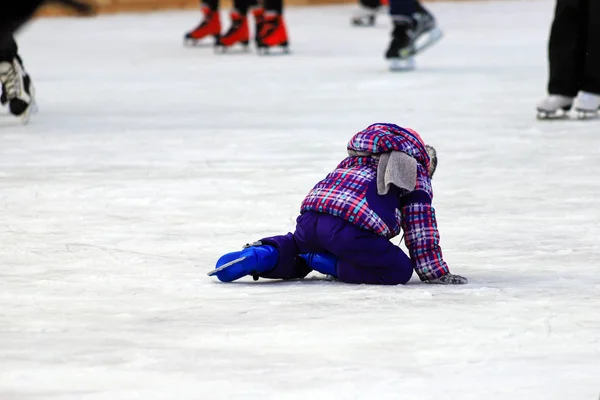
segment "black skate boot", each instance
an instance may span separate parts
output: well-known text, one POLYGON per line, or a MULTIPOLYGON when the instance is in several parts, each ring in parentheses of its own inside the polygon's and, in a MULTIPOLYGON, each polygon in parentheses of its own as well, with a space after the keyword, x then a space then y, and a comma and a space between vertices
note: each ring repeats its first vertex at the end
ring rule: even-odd
POLYGON ((437 42, 443 37, 443 33, 437 25, 436 21, 433 15, 418 2, 416 2, 416 11, 413 15, 414 24, 413 55, 420 53, 437 42))
POLYGON ((5 106, 8 102, 7 94, 6 93, 7 89, 6 89, 4 84, 1 85, 0 96, 0 105, 5 106))
POLYGON ((390 44, 385 54, 385 58, 390 64, 390 70, 395 71, 406 71, 414 69, 415 64, 414 61, 413 33, 411 23, 405 20, 394 21, 394 27, 390 44))
POLYGON ((34 87, 30 77, 25 71, 21 59, 17 56, 11 61, 0 62, 0 81, 2 85, 2 94, 0 97, 0 102, 4 105, 8 104, 10 112, 14 115, 20 117, 24 123, 28 123, 31 112, 35 109, 34 87))

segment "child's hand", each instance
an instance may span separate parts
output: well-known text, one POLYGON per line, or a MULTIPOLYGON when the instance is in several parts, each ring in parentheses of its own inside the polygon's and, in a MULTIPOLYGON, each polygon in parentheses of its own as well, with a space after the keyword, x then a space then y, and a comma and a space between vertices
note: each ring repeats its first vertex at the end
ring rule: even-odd
POLYGON ((467 278, 457 275, 449 273, 447 274, 442 276, 438 278, 426 281, 424 281, 431 284, 454 285, 458 285, 467 284, 468 282, 467 278))

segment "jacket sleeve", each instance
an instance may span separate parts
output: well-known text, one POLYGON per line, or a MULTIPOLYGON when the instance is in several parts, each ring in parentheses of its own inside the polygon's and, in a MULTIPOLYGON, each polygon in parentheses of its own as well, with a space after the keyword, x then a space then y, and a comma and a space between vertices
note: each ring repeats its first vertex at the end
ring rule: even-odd
POLYGON ((414 191, 401 199, 402 228, 404 232, 404 241, 409 251, 413 266, 420 279, 424 281, 438 278, 449 273, 449 267, 443 259, 442 251, 439 244, 440 238, 436 220, 435 211, 431 204, 431 197, 425 191, 414 191))

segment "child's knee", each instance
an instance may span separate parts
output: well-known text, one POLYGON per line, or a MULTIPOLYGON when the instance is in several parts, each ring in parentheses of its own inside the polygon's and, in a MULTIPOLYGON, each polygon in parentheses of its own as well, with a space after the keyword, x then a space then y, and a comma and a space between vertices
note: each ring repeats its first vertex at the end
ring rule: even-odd
POLYGON ((391 279, 393 283, 389 283, 393 285, 401 284, 403 285, 410 281, 411 278, 413 273, 413 269, 412 266, 409 268, 404 267, 402 268, 398 268, 396 273, 392 279, 391 279))
POLYGON ((412 267, 406 268, 406 264, 400 265, 394 265, 387 268, 377 268, 373 267, 357 266, 346 262, 340 261, 338 264, 338 274, 340 280, 347 283, 362 284, 385 285, 394 285, 405 284, 411 279, 413 271, 412 267))

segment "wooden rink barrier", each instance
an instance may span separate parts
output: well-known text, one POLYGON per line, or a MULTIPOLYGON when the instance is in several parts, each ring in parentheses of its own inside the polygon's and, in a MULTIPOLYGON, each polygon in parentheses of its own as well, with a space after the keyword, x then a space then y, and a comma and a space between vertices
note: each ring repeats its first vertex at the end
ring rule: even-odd
MULTIPOLYGON (((199 9, 200 0, 90 0, 90 3, 96 4, 98 14, 108 14, 132 12, 150 12, 162 10, 170 10, 199 9)), ((284 5, 289 6, 333 5, 336 4, 357 4, 358 0, 284 0, 284 5)), ((73 15, 73 13, 65 11, 64 8, 53 6, 45 6, 39 11, 38 16, 62 16, 73 15)), ((222 9, 229 9, 232 5, 232 0, 225 0, 221 2, 222 9)), ((446 1, 465 1, 463 0, 425 0, 425 2, 446 1)))

